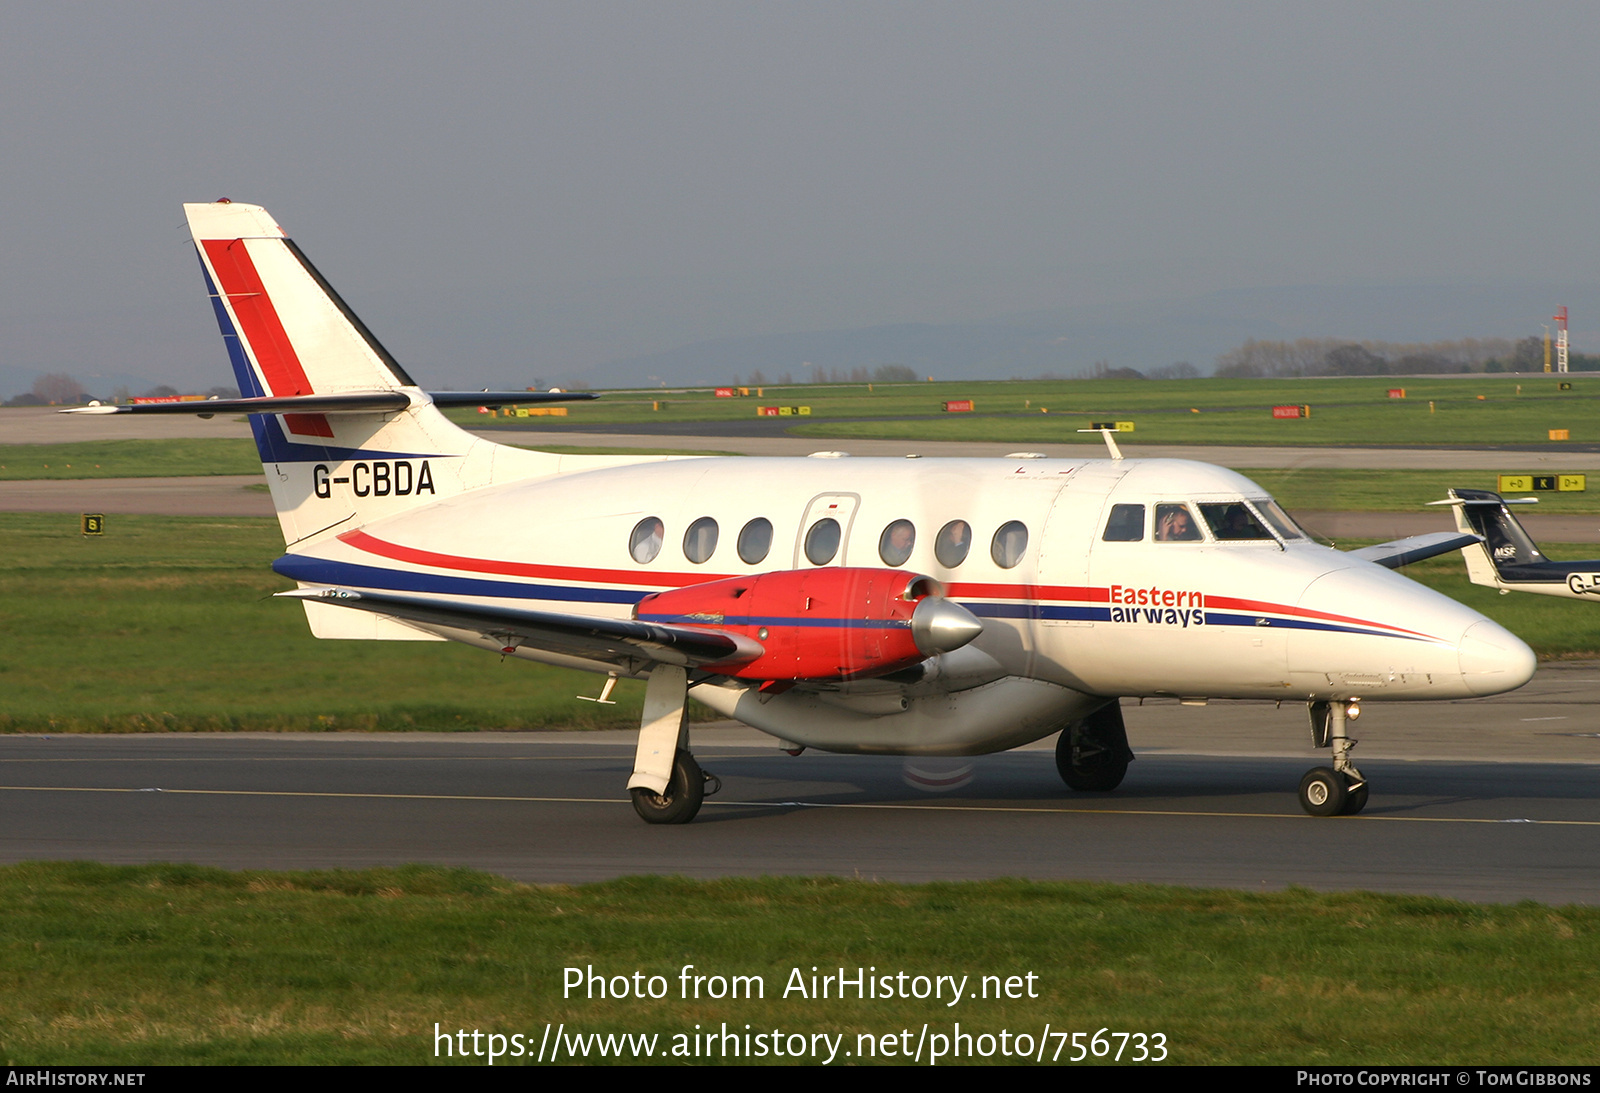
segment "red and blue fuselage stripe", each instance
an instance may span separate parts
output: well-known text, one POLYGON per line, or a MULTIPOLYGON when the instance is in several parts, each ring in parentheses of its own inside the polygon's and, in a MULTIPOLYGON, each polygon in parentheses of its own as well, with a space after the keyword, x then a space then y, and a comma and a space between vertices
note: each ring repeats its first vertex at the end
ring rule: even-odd
MULTIPOLYGON (((360 530, 339 535, 340 541, 364 552, 455 573, 438 573, 321 559, 306 555, 285 555, 272 566, 280 574, 305 583, 411 592, 570 603, 635 605, 653 589, 682 587, 725 579, 727 574, 632 571, 481 559, 422 550, 392 543, 360 530), (456 575, 465 572, 535 580, 501 580, 456 575)), ((959 582, 948 587, 950 597, 978 617, 1062 621, 1112 621, 1109 588, 959 582)), ((1372 621, 1268 602, 1225 597, 1206 597, 1202 626, 1262 627, 1437 641, 1433 636, 1372 621)), ((758 618, 724 618, 724 625, 855 625, 848 620, 808 620, 784 617, 758 618)), ((683 615, 644 616, 645 620, 705 625, 705 620, 683 615)))

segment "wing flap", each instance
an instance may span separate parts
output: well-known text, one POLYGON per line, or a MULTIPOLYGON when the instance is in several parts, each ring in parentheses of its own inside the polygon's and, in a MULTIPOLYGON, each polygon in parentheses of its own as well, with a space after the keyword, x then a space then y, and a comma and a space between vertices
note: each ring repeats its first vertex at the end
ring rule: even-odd
POLYGON ((523 645, 553 653, 616 664, 645 660, 688 667, 745 662, 763 655, 762 645, 741 635, 710 629, 470 604, 432 598, 353 590, 340 587, 312 587, 280 592, 278 596, 376 613, 425 626, 475 632, 511 648, 523 645))

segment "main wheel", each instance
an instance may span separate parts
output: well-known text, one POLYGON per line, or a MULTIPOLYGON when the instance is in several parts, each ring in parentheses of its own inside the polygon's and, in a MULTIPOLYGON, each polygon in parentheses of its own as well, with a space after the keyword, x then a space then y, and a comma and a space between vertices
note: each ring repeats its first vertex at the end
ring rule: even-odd
POLYGON ((1066 785, 1075 790, 1104 792, 1116 789, 1124 778, 1131 758, 1119 705, 1114 702, 1082 721, 1072 724, 1062 731, 1057 743, 1056 758, 1058 772, 1066 785))
POLYGON ((631 792, 634 809, 645 822, 653 824, 681 824, 690 822, 698 812, 704 797, 705 777, 699 765, 689 752, 680 749, 676 754, 671 777, 664 793, 658 794, 644 788, 634 788, 631 792))
POLYGON ((1344 776, 1329 768, 1314 768, 1302 778, 1299 788, 1299 798, 1302 808, 1312 816, 1333 816, 1344 812, 1347 803, 1348 791, 1344 776))

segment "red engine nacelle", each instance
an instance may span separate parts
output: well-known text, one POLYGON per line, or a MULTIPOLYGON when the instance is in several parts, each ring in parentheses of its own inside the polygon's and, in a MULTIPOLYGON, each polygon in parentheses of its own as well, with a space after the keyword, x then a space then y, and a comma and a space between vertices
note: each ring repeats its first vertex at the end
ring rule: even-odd
POLYGON ((982 631, 982 623, 962 607, 943 599, 940 584, 928 577, 897 570, 832 567, 726 579, 645 596, 634 609, 637 620, 732 631, 756 640, 765 651, 756 659, 705 666, 710 670, 741 679, 783 681, 865 678, 890 673, 964 645, 982 631))

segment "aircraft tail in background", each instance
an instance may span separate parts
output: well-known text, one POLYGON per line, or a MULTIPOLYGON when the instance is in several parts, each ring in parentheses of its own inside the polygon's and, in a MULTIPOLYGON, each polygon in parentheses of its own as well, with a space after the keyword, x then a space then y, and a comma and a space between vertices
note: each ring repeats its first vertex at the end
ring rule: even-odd
POLYGON ((1508 500, 1490 491, 1454 487, 1445 501, 1433 503, 1452 505, 1458 530, 1483 537, 1481 543, 1462 549, 1469 579, 1475 584, 1499 589, 1503 593, 1518 591, 1590 600, 1600 599, 1600 559, 1569 562, 1552 561, 1542 552, 1508 506, 1536 503, 1536 498, 1508 500))

